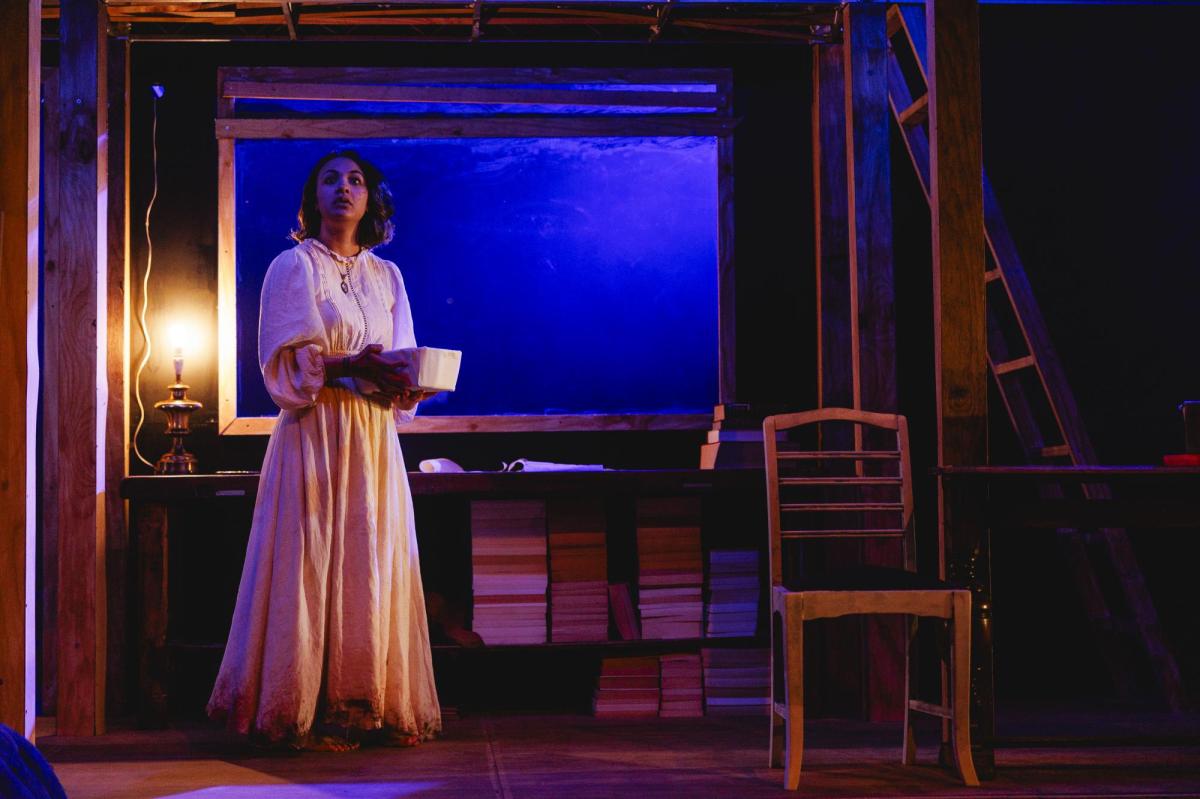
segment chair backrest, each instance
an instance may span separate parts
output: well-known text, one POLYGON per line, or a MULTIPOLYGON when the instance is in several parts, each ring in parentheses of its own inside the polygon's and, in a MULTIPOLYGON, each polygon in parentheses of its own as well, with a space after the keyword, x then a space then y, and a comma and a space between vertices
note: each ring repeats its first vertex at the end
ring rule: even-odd
POLYGON ((772 585, 782 585, 782 541, 798 539, 892 538, 903 542, 904 568, 915 572, 915 536, 907 425, 904 416, 838 408, 768 416, 763 423, 770 545, 769 549, 772 585))

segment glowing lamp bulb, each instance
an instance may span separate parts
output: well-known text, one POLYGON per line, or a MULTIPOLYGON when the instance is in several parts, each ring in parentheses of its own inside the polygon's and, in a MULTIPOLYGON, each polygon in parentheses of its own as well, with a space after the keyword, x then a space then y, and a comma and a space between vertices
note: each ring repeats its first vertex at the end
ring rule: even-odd
POLYGON ((177 383, 181 382, 184 360, 184 349, 192 340, 191 332, 187 325, 183 323, 176 322, 171 325, 168 332, 168 338, 173 351, 173 364, 175 372, 175 379, 177 383))

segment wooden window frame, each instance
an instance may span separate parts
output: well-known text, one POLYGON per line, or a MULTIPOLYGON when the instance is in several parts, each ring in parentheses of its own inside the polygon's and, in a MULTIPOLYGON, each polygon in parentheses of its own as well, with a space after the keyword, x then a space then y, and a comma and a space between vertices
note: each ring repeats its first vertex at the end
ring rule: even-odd
MULTIPOLYGON (((237 416, 236 223, 235 147, 238 139, 313 138, 404 138, 716 136, 717 144, 718 248, 718 402, 729 402, 735 398, 734 335, 732 76, 729 69, 615 69, 339 68, 223 67, 218 70, 219 98, 215 129, 218 145, 218 428, 220 435, 266 435, 273 429, 276 417, 237 416), (678 93, 679 105, 707 112, 633 115, 515 115, 499 117, 321 118, 237 118, 234 107, 238 99, 286 99, 340 101, 603 105, 662 107, 662 92, 552 88, 554 84, 578 83, 637 84, 704 83, 716 85, 716 93, 678 93), (547 84, 539 89, 504 88, 511 83, 547 84), (430 87, 428 83, 471 84, 430 87)), ((623 430, 700 430, 711 426, 709 414, 632 413, 624 414, 419 416, 403 430, 407 433, 522 432, 623 430)))

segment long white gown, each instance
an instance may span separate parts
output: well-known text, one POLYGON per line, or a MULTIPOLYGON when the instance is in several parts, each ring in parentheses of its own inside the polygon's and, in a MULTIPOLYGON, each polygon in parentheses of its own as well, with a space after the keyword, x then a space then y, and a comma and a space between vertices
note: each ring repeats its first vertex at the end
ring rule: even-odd
POLYGON ((412 318, 401 274, 395 264, 363 251, 349 271, 351 294, 341 290, 342 272, 322 243, 310 238, 274 259, 265 277, 260 311, 259 356, 266 387, 281 410, 265 455, 247 552, 229 638, 207 712, 237 731, 280 741, 305 735, 316 722, 430 737, 441 729, 420 574, 411 495, 396 428, 414 415, 363 398, 348 379, 326 387, 322 355, 353 353, 374 342, 388 349, 415 346, 412 318))

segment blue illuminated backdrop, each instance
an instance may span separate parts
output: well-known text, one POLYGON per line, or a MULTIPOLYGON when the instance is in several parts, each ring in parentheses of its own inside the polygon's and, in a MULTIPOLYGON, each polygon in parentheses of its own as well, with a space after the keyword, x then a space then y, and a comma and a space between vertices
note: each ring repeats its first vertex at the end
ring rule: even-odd
POLYGON ((418 343, 464 351, 459 390, 422 405, 423 415, 599 413, 707 413, 717 398, 718 318, 717 138, 710 136, 679 137, 308 140, 240 140, 236 146, 237 206, 238 416, 274 415, 275 409, 262 384, 255 359, 258 295, 267 265, 289 242, 303 182, 312 163, 329 150, 352 147, 377 164, 388 178, 396 200, 396 238, 377 252, 400 266, 412 302, 418 343))

